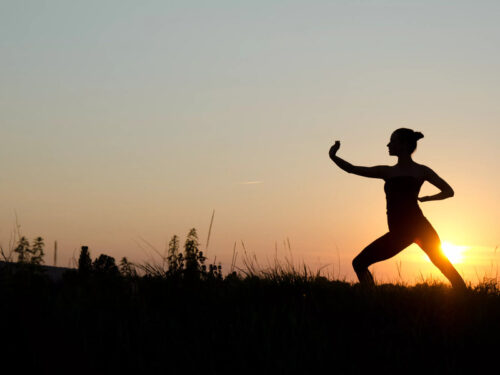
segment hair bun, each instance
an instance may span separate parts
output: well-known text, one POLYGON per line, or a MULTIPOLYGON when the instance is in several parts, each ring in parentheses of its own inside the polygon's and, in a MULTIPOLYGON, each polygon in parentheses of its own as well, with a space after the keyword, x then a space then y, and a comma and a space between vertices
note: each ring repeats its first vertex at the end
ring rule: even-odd
POLYGON ((418 140, 424 137, 424 135, 420 132, 414 132, 414 136, 415 140, 418 140))

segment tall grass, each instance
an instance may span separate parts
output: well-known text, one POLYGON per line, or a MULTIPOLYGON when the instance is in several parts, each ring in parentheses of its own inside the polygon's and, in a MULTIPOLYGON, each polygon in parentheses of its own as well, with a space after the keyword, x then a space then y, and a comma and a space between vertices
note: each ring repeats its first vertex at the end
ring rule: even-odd
POLYGON ((0 272, 0 321, 5 321, 0 352, 17 365, 19 371, 54 373, 69 369, 77 373, 99 373, 138 372, 171 373, 194 371, 208 374, 227 373, 269 373, 312 372, 315 368, 342 374, 381 371, 388 373, 465 373, 476 373, 486 366, 495 365, 497 339, 500 334, 500 298, 497 280, 492 279, 470 290, 468 295, 455 295, 447 285, 429 279, 411 287, 398 284, 382 284, 370 289, 361 288, 359 284, 328 278, 287 256, 283 262, 277 259, 263 267, 242 242, 241 268, 236 266, 237 252, 233 249, 233 271, 221 277, 211 277, 209 270, 197 269, 203 277, 195 279, 183 278, 182 272, 170 272, 168 252, 159 261, 142 264, 141 275, 68 272, 61 282, 54 283, 28 270, 16 273, 0 272))
POLYGON ((500 291, 497 277, 488 277, 464 294, 455 294, 448 285, 424 276, 416 285, 408 286, 400 279, 390 284, 380 283, 373 288, 363 288, 359 284, 324 276, 322 267, 314 272, 303 262, 295 262, 289 240, 285 242, 288 252, 283 261, 278 259, 277 245, 274 259, 264 267, 241 240, 241 255, 234 245, 230 271, 224 275, 215 261, 207 266, 194 232, 190 230, 182 258, 178 240, 174 236, 163 252, 149 244, 157 259, 134 265, 139 272, 118 273, 114 267, 89 268, 88 272, 69 270, 60 282, 53 282, 29 267, 12 273, 7 267, 0 271, 0 321, 4 322, 0 352, 17 366, 18 372, 55 373, 70 370, 74 373, 157 373, 202 372, 207 374, 232 373, 262 373, 333 372, 347 374, 368 372, 403 373, 478 373, 496 364, 497 341, 500 336, 500 291))

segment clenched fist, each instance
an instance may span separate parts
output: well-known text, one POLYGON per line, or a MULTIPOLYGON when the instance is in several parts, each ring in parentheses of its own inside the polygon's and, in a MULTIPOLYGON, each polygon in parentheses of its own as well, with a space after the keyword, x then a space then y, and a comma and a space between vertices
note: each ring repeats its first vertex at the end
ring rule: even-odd
POLYGON ((334 145, 330 148, 329 153, 330 158, 333 158, 338 150, 340 146, 340 141, 336 140, 338 141, 335 141, 334 145))

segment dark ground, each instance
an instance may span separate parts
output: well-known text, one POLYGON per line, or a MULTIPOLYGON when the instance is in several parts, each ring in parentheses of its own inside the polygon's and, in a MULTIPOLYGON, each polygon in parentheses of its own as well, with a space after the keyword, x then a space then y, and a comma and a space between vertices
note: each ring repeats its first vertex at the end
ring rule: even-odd
POLYGON ((383 285, 371 289, 319 277, 308 279, 292 275, 270 278, 228 276, 223 279, 216 277, 190 281, 176 277, 125 277, 118 274, 99 274, 83 275, 75 271, 66 273, 60 281, 55 283, 32 267, 22 271, 11 272, 4 268, 0 274, 2 365, 14 364, 18 371, 37 373, 173 373, 192 371, 208 374, 225 373, 299 373, 314 370, 335 374, 376 373, 478 373, 492 366, 488 373, 498 373, 498 354, 500 350, 500 296, 494 286, 483 285, 465 295, 458 295, 444 285, 418 285, 414 287, 383 285))

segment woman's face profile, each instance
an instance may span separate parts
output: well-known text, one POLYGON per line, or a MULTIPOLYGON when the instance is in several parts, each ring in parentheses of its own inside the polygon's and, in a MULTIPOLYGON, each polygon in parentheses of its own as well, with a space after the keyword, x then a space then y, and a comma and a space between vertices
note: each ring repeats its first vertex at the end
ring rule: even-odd
POLYGON ((389 153, 389 155, 399 155, 400 153, 405 151, 405 145, 400 140, 400 138, 393 134, 392 133, 390 140, 390 141, 387 145, 389 153))
POLYGON ((395 136, 393 135, 391 135, 390 142, 387 144, 389 155, 394 155, 394 146, 396 141, 395 140, 395 136))

